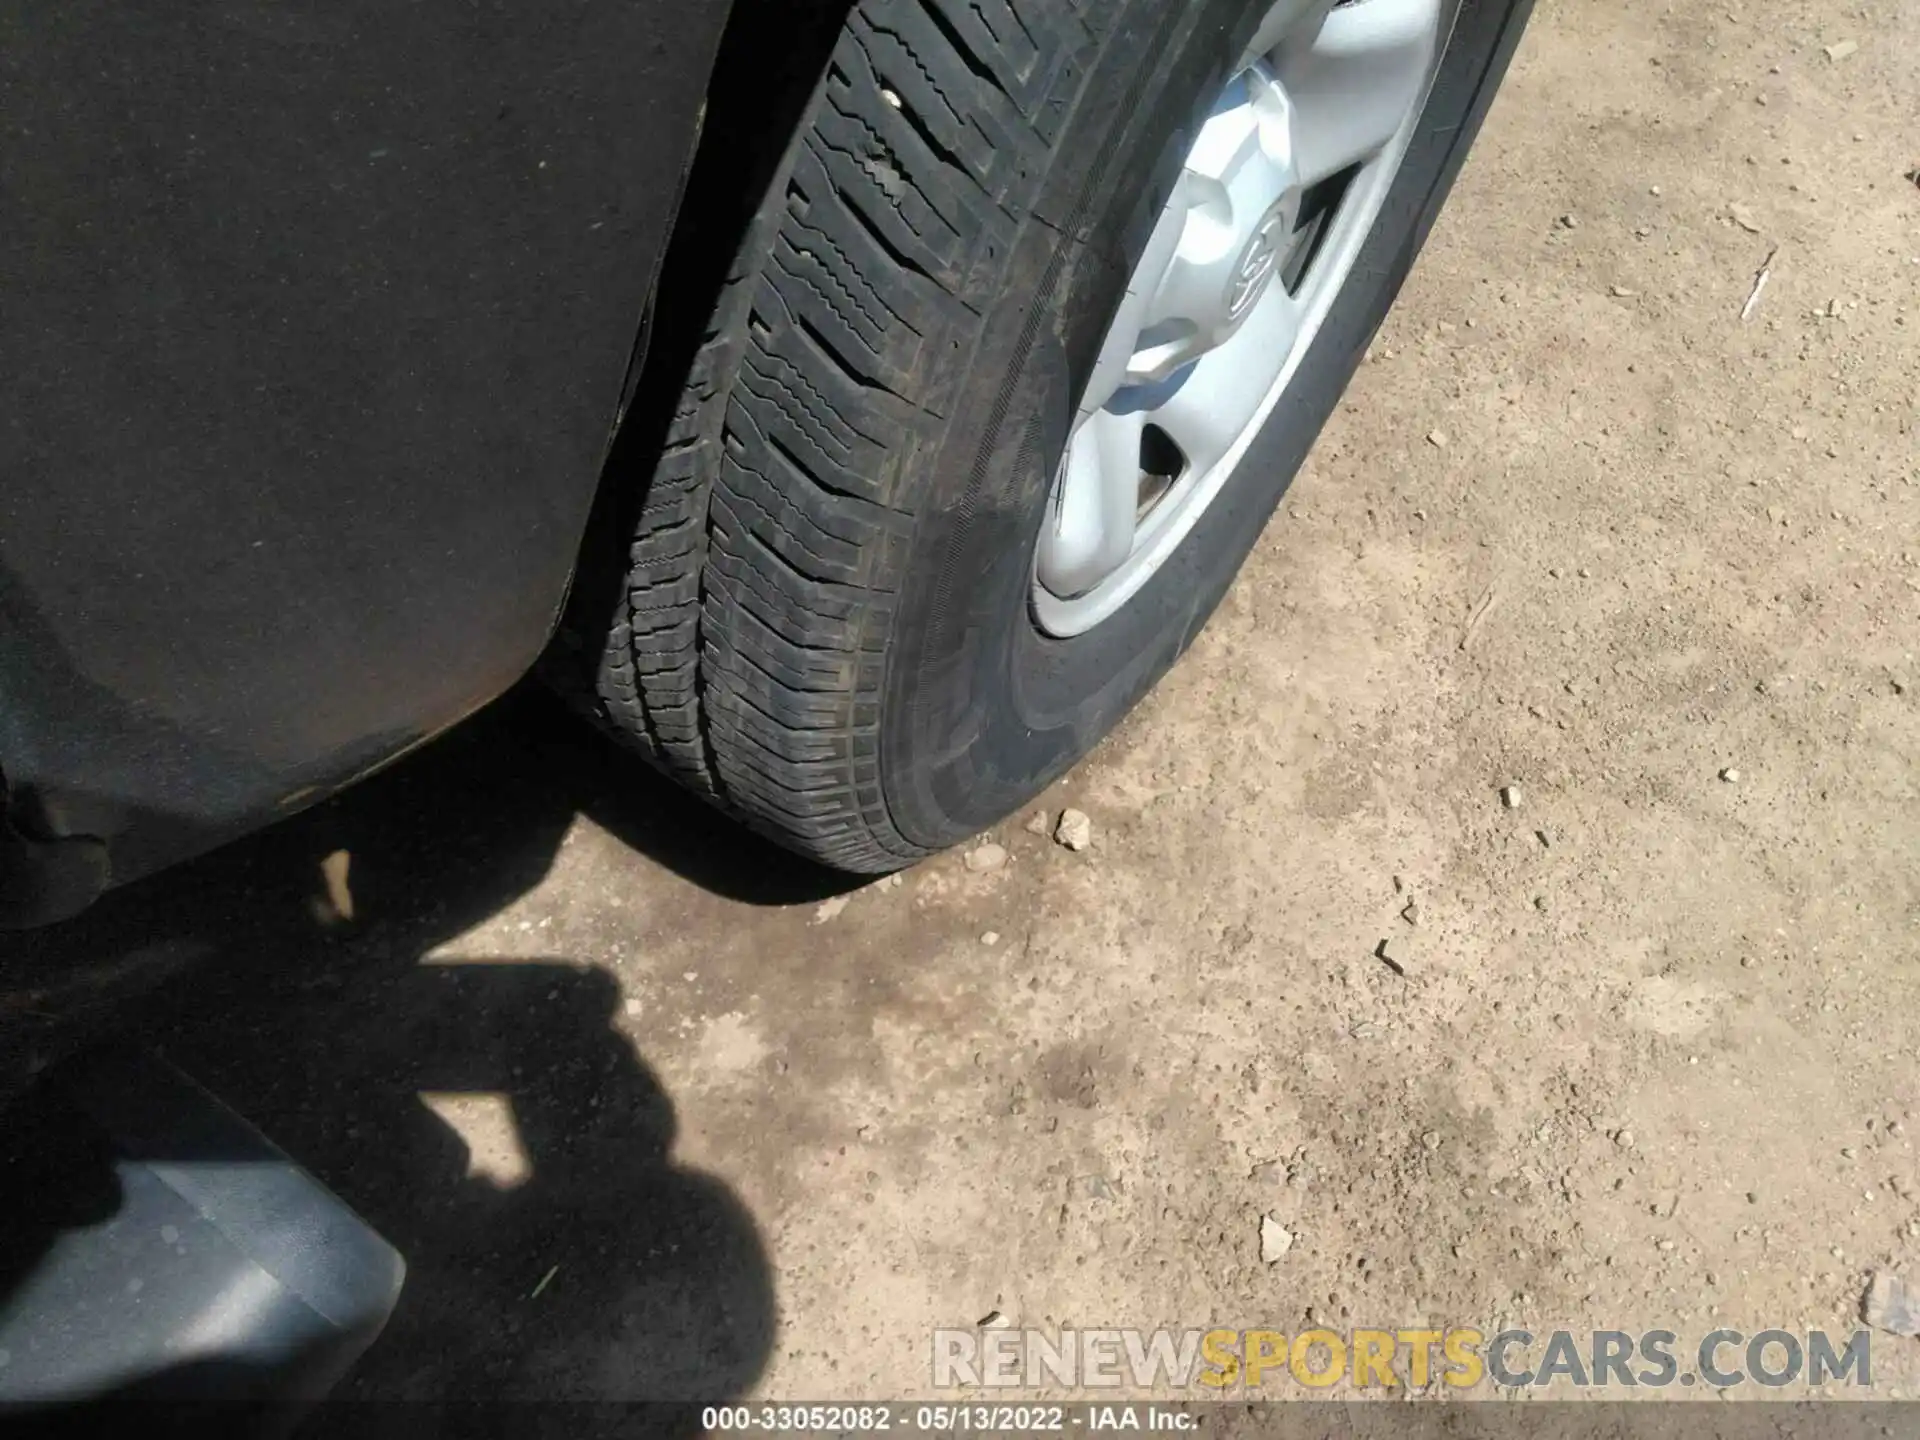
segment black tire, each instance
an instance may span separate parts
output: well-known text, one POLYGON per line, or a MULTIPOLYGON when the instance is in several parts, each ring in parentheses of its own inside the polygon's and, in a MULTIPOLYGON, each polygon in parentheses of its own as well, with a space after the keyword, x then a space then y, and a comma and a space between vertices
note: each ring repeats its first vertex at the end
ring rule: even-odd
POLYGON ((1070 641, 1045 637, 1028 614, 1033 551, 1079 384, 1198 123, 1265 7, 1261 0, 858 0, 752 219, 693 356, 666 379, 679 390, 642 493, 620 521, 632 539, 613 616, 575 613, 570 628, 605 634, 592 685, 599 716, 666 771, 786 846, 850 871, 894 870, 1007 816, 1085 753, 1167 669, 1212 611, 1337 400, 1421 244, 1516 43, 1530 0, 1463 0, 1416 138, 1350 279, 1265 431, 1181 548, 1117 615, 1070 641))

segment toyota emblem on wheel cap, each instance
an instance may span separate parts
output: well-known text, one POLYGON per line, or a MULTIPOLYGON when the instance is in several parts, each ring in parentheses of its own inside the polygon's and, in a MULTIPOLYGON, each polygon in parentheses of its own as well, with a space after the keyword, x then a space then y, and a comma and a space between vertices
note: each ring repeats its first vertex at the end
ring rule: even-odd
POLYGON ((1228 320, 1238 321, 1259 298, 1278 265, 1286 216, 1284 207, 1276 207, 1261 222, 1248 242, 1234 276, 1228 299, 1228 320))

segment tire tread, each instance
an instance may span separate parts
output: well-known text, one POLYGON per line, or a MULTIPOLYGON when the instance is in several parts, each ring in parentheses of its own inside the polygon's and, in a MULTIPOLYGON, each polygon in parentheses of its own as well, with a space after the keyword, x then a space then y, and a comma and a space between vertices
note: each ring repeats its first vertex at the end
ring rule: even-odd
POLYGON ((1098 42, 1097 4, 1054 0, 860 0, 840 36, 805 122, 736 259, 686 379, 632 533, 624 593, 598 669, 597 700, 604 719, 660 767, 786 846, 846 870, 891 871, 928 853, 894 827, 880 782, 879 715, 887 643, 917 514, 914 466, 937 447, 949 407, 941 364, 976 328, 1060 121, 1058 74, 1098 42))

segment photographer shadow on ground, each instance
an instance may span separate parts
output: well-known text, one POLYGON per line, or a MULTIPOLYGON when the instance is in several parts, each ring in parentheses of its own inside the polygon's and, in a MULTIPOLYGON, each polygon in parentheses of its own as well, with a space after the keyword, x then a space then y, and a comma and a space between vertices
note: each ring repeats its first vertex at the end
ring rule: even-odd
POLYGON ((350 1003, 320 1003, 307 1036, 261 1029, 226 1059, 202 1052, 202 1039, 174 1047, 173 1056, 219 1087, 248 1085, 247 1105, 282 1145, 318 1172, 406 1257, 409 1275, 388 1330, 341 1389, 350 1398, 468 1401, 605 1398, 693 1401, 740 1394, 760 1372, 771 1342, 773 1298, 769 1264, 752 1218, 722 1182, 674 1163, 674 1109, 654 1075, 610 1024, 619 1002, 614 982, 602 972, 564 961, 515 959, 413 967, 365 987, 350 1003))
POLYGON ((776 1326, 770 1261, 752 1217, 721 1180, 676 1164, 674 1105, 624 1032, 618 981, 594 954, 474 957, 446 945, 538 886, 582 812, 681 877, 743 902, 790 903, 830 894, 846 882, 749 839, 536 699, 517 697, 325 806, 190 865, 117 893, 64 931, 57 944, 110 978, 122 1004, 143 963, 167 982, 136 1001, 122 1038, 154 1046, 219 1095, 346 1200, 404 1254, 410 1274, 389 1327, 336 1391, 336 1399, 427 1402, 668 1401, 710 1404, 744 1394, 766 1365, 776 1326), (352 916, 342 914, 325 860, 343 853, 352 916))

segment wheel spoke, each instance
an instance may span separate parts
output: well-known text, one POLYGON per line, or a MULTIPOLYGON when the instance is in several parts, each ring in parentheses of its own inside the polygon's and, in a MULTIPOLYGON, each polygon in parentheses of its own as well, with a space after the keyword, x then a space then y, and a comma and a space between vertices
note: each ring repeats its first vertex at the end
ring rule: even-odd
POLYGON ((1141 412, 1117 413, 1102 409, 1091 414, 1074 434, 1058 484, 1056 503, 1049 532, 1042 537, 1037 572, 1042 585, 1058 596, 1069 597, 1085 592, 1118 567, 1132 551, 1139 502, 1141 434, 1145 418, 1141 412))
POLYGON ((1382 151, 1394 137, 1418 99, 1427 77, 1438 21, 1439 0, 1362 0, 1333 10, 1312 38, 1282 44, 1272 57, 1275 74, 1295 105, 1294 142, 1301 183, 1312 185, 1382 151))
POLYGON ((1186 476, 1201 476, 1224 458, 1261 407, 1276 372, 1290 354, 1298 335, 1301 313, 1298 303, 1277 285, 1271 286, 1230 340, 1205 356, 1178 390, 1152 411, 1149 418, 1168 434, 1187 460, 1186 476))
POLYGON ((1189 207, 1189 177, 1183 173, 1169 202, 1162 211, 1111 324, 1082 395, 1080 412, 1082 419, 1101 408, 1127 378, 1127 371, 1143 331, 1155 321, 1151 311, 1182 238, 1189 207))
POLYGON ((1246 52, 1246 60, 1264 60, 1280 49, 1290 36, 1297 34, 1311 36, 1333 6, 1336 0, 1288 0, 1284 3, 1274 5, 1262 22, 1246 52))

